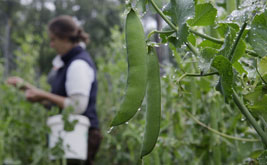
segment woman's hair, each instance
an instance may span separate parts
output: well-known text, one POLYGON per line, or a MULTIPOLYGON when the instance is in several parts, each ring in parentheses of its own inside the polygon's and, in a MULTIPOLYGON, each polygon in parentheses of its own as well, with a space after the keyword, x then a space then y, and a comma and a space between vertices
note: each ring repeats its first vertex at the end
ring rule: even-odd
POLYGON ((63 15, 55 18, 49 22, 48 28, 51 33, 61 39, 67 39, 71 41, 73 43, 77 43, 82 41, 88 44, 89 36, 82 28, 77 25, 71 16, 63 15))

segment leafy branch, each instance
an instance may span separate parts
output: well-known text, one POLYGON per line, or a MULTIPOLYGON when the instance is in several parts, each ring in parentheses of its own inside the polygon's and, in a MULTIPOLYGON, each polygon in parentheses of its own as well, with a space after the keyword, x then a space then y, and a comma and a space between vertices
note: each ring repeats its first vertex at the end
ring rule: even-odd
POLYGON ((173 30, 177 31, 178 29, 165 15, 158 7, 154 1, 155 0, 150 0, 151 3, 154 8, 157 12, 166 22, 173 30))
POLYGON ((234 89, 233 91, 233 99, 235 103, 238 107, 242 114, 247 118, 250 123, 254 128, 258 134, 261 138, 263 142, 265 145, 266 147, 267 145, 267 135, 258 124, 257 122, 251 114, 247 108, 244 104, 240 99, 236 92, 235 91, 234 89))
POLYGON ((259 116, 259 118, 263 125, 265 132, 267 128, 267 124, 265 120, 262 116, 259 116))
POLYGON ((179 85, 180 87, 180 83, 182 79, 188 76, 189 77, 202 77, 215 75, 219 75, 219 73, 217 72, 212 72, 210 73, 203 74, 201 73, 202 74, 190 73, 186 73, 184 74, 176 81, 179 85))
POLYGON ((231 139, 234 140, 242 141, 251 142, 255 142, 259 141, 258 139, 254 139, 242 138, 236 137, 229 135, 225 134, 214 129, 208 126, 200 121, 189 112, 186 110, 183 111, 196 122, 196 123, 212 132, 225 138, 231 139))
POLYGON ((185 42, 185 44, 188 48, 194 55, 199 56, 200 54, 194 46, 189 42, 185 42))
MULTIPOLYGON (((178 27, 173 24, 165 15, 159 8, 154 1, 155 0, 150 0, 151 3, 154 8, 157 12, 162 18, 173 30, 171 31, 153 31, 150 33, 149 34, 147 38, 149 39, 154 33, 173 33, 177 31, 178 29, 178 27)), ((224 40, 222 39, 218 39, 213 37, 206 34, 201 33, 191 29, 189 29, 189 33, 190 32, 200 37, 208 40, 218 44, 223 44, 224 42, 224 40)), ((257 53, 252 50, 246 49, 245 52, 249 55, 253 56, 254 57, 259 57, 261 58, 257 53)), ((242 24, 246 27, 247 24, 242 24)), ((243 31, 245 29, 244 27, 243 31)))
MULTIPOLYGON (((191 29, 189 29, 189 33, 190 32, 200 37, 213 42, 219 44, 223 44, 224 42, 223 40, 215 38, 206 34, 201 33, 193 30, 191 29)), ((252 50, 248 49, 246 49, 245 52, 250 55, 254 57, 258 57, 261 58, 257 53, 252 50)))
MULTIPOLYGON (((255 129, 261 138, 266 147, 267 145, 267 136, 265 133, 258 124, 255 119, 250 113, 248 109, 246 107, 241 101, 235 91, 233 89, 233 94, 232 94, 234 102, 238 107, 240 109, 241 113, 245 115, 248 120, 255 129)), ((234 54, 234 53, 247 25, 247 21, 241 27, 241 28, 234 42, 231 50, 228 56, 229 61, 232 61, 234 54)), ((178 30, 178 29, 164 14, 157 6, 153 0, 149 0, 154 8, 159 14, 174 31, 174 32, 178 30)), ((191 29, 189 29, 190 32, 195 34, 201 37, 211 41, 219 44, 223 44, 225 42, 224 41, 207 35, 197 32, 191 29)), ((219 74, 218 72, 212 72, 214 73, 202 74, 194 74, 186 73, 183 75, 177 80, 178 84, 184 77, 188 76, 195 77, 208 76, 212 75, 219 74)), ((189 43, 185 42, 185 43, 189 50, 193 52, 195 55, 199 55, 199 52, 189 43)), ((250 54, 255 57, 255 56, 259 57, 254 51, 250 50, 246 50, 246 53, 250 54)), ((154 31, 151 35, 155 33, 154 31)))
POLYGON ((258 69, 257 62, 256 64, 256 68, 255 66, 256 70, 256 71, 260 78, 264 84, 267 84, 267 83, 259 72, 258 69))
POLYGON ((189 33, 190 32, 198 36, 208 40, 219 44, 223 44, 224 42, 224 40, 219 39, 209 36, 209 35, 198 32, 191 29, 189 29, 189 33))
POLYGON ((171 34, 175 32, 176 32, 176 30, 164 31, 160 31, 154 30, 150 32, 147 37, 147 40, 149 40, 149 39, 152 35, 156 33, 161 34, 171 34))

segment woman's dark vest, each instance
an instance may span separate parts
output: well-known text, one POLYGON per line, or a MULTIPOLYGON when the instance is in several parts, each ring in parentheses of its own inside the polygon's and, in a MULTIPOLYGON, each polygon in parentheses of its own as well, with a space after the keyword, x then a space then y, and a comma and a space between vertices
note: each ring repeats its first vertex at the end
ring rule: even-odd
MULTIPOLYGON (((67 53, 62 56, 61 58, 64 63, 64 66, 57 71, 56 75, 53 79, 52 84, 52 93, 62 96, 68 97, 67 96, 65 84, 66 80, 66 74, 69 67, 72 62, 79 59, 79 60, 83 60, 87 62, 92 69, 93 67, 94 73, 94 80, 91 87, 89 101, 86 111, 81 115, 87 116, 90 120, 91 126, 89 127, 94 128, 98 128, 99 126, 99 122, 97 117, 96 108, 97 87, 96 72, 96 68, 89 54, 84 49, 79 46, 72 48, 68 53, 67 53)), ((78 81, 80 80, 75 80, 78 81)))

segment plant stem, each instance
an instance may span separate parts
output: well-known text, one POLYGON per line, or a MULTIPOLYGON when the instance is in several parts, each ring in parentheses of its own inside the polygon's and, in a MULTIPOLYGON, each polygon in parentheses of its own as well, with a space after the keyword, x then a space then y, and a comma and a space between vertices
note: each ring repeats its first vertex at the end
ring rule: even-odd
POLYGON ((158 7, 154 1, 155 0, 150 0, 151 3, 154 8, 157 12, 165 21, 173 30, 177 31, 178 29, 165 15, 158 7))
POLYGON ((153 34, 157 33, 162 34, 166 34, 170 33, 171 34, 175 32, 176 32, 176 30, 164 31, 160 31, 154 30, 150 32, 147 37, 147 41, 153 34))
MULTIPOLYGON (((184 42, 184 43, 192 53, 196 56, 200 56, 200 54, 196 48, 189 42, 184 42)), ((198 68, 196 64, 197 63, 193 63, 193 66, 196 72, 198 69, 196 68, 198 68)), ((194 56, 192 56, 192 59, 195 61, 196 60, 194 56)))
MULTIPOLYGON (((175 26, 165 15, 158 7, 154 1, 155 0, 150 0, 151 3, 154 8, 157 12, 162 18, 173 30, 173 32, 176 32, 178 29, 179 28, 175 26)), ((223 44, 224 42, 224 40, 218 39, 202 33, 200 33, 191 29, 188 30, 198 36, 211 41, 219 44, 223 44)), ((257 54, 255 54, 257 53, 251 50, 247 49, 246 48, 246 53, 247 53, 252 56, 254 57, 258 57, 262 58, 257 54)), ((157 31, 153 32, 152 34, 148 34, 151 35, 147 38, 150 38, 153 33, 157 33, 157 31)), ((171 32, 170 30, 169 32, 171 32)))
POLYGON ((262 123, 264 127, 265 132, 267 128, 267 124, 265 120, 262 116, 259 116, 260 120, 262 123))
POLYGON ((189 42, 185 42, 185 44, 188 48, 194 55, 199 56, 200 54, 194 46, 189 42))
MULTIPOLYGON (((218 130, 219 121, 218 119, 220 115, 220 109, 217 107, 220 107, 220 102, 216 101, 213 101, 209 104, 208 105, 209 107, 207 108, 211 109, 210 114, 210 127, 215 130, 218 130)), ((214 134, 211 135, 211 140, 215 142, 216 143, 210 144, 210 146, 212 149, 213 151, 211 160, 212 159, 214 162, 214 164, 219 165, 223 164, 222 163, 221 154, 220 140, 218 136, 214 134)))
POLYGON ((190 73, 186 73, 181 76, 177 81, 178 83, 184 78, 188 76, 191 77, 201 77, 215 75, 219 75, 219 73, 217 72, 212 72, 210 73, 202 74, 190 73))
MULTIPOLYGON (((198 36, 213 42, 219 44, 223 44, 224 42, 224 40, 218 39, 213 37, 206 34, 205 34, 192 30, 193 29, 189 29, 189 32, 191 32, 198 36)), ((254 57, 257 57, 261 58, 257 53, 252 50, 248 49, 246 49, 246 53, 254 57)))
POLYGON ((239 42, 245 29, 247 25, 247 22, 245 21, 242 26, 235 40, 232 48, 231 51, 228 56, 229 59, 232 63, 233 56, 239 42))
POLYGON ((265 84, 267 84, 267 83, 261 75, 258 70, 257 61, 256 64, 256 68, 255 66, 256 70, 256 71, 260 78, 263 82, 265 84))
POLYGON ((254 128, 258 134, 261 138, 263 143, 264 143, 265 146, 267 146, 267 135, 258 124, 254 117, 251 114, 244 104, 240 99, 236 92, 235 91, 234 89, 233 92, 233 99, 235 103, 238 107, 242 114, 247 118, 249 122, 254 128))
POLYGON ((261 58, 257 53, 252 50, 246 49, 246 53, 254 57, 258 57, 261 58))
POLYGON ((208 129, 210 131, 221 136, 229 139, 242 141, 251 142, 255 142, 259 141, 258 139, 254 139, 242 138, 231 136, 220 132, 212 128, 211 128, 203 123, 197 119, 189 112, 185 110, 184 110, 189 117, 190 117, 197 123, 203 127, 208 129))
POLYGON ((189 29, 189 32, 191 32, 198 36, 211 41, 219 44, 223 44, 224 42, 224 40, 221 40, 207 35, 202 33, 200 33, 191 29, 189 29))

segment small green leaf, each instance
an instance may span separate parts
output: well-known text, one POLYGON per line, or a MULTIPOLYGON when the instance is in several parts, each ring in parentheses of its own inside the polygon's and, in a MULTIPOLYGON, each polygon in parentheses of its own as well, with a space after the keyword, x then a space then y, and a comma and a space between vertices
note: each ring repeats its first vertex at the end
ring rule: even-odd
POLYGON ((209 47, 212 48, 216 49, 220 49, 221 45, 222 44, 218 44, 209 40, 205 40, 201 42, 198 46, 201 48, 209 47))
POLYGON ((146 5, 148 4, 148 0, 138 0, 137 4, 136 5, 137 7, 142 9, 142 12, 146 12, 147 8, 146 10, 146 5))
POLYGON ((247 71, 243 68, 243 64, 242 66, 237 60, 234 64, 233 62, 233 66, 236 71, 241 75, 244 74, 242 73, 248 74, 247 71))
POLYGON ((259 15, 256 15, 251 25, 251 30, 249 31, 248 40, 251 45, 258 55, 262 56, 260 57, 267 56, 267 10, 265 10, 265 12, 259 15))
POLYGON ((267 81, 267 56, 266 56, 262 58, 261 59, 259 63, 258 68, 259 72, 265 81, 267 81))
POLYGON ((236 33, 239 29, 239 28, 238 24, 234 23, 219 23, 219 26, 215 29, 217 29, 220 35, 220 36, 224 38, 228 32, 228 28, 231 27, 236 33))
POLYGON ((188 32, 188 28, 186 24, 186 21, 194 16, 195 9, 193 0, 171 0, 170 5, 166 6, 169 8, 166 11, 166 12, 171 18, 173 23, 174 22, 177 26, 178 24, 178 31, 176 35, 176 36, 179 40, 178 41, 178 46, 180 47, 183 43, 187 41, 188 32), (169 6, 171 7, 168 7, 169 6))
POLYGON ((173 12, 172 11, 171 6, 172 8, 171 3, 170 1, 164 8, 163 11, 164 14, 170 17, 172 17, 173 12))
POLYGON ((228 98, 230 98, 233 92, 232 90, 233 82, 233 72, 232 65, 229 60, 225 57, 221 55, 217 56, 216 56, 212 62, 212 67, 216 68, 219 73, 221 77, 221 86, 222 92, 224 96, 226 101, 227 101, 228 98))
POLYGON ((229 27, 227 32, 226 35, 224 43, 221 47, 219 51, 219 54, 225 56, 223 57, 227 57, 230 54, 231 48, 233 41, 234 38, 236 34, 235 30, 233 28, 229 27))
MULTIPOLYGON (((159 8, 160 10, 163 6, 163 1, 161 0, 153 0, 155 3, 159 8)), ((149 4, 149 11, 153 13, 157 13, 153 6, 152 7, 151 3, 147 3, 149 4)), ((147 1, 149 0, 146 0, 147 1)), ((143 1, 144 1, 144 0, 143 0, 143 1)))
POLYGON ((267 94, 266 90, 264 89, 262 85, 258 86, 254 89, 254 91, 246 95, 245 94, 245 99, 249 100, 251 104, 252 105, 257 102, 261 100, 265 94, 267 94))
POLYGON ((196 40, 195 36, 191 33, 187 36, 187 40, 194 46, 196 46, 196 40))
POLYGON ((206 26, 214 24, 214 23, 216 16, 217 12, 216 8, 214 8, 212 4, 208 3, 204 3, 206 4, 199 4, 195 6, 195 17, 192 19, 190 19, 187 21, 189 25, 194 26, 206 26))
POLYGON ((166 32, 166 33, 161 33, 159 35, 161 39, 162 44, 163 43, 167 43, 168 42, 168 38, 171 36, 175 36, 175 33, 170 30, 173 30, 168 27, 170 26, 167 26, 165 27, 161 30, 166 32), (167 34, 167 32, 167 31, 171 31, 169 32, 167 34))
POLYGON ((176 37, 172 36, 171 36, 169 37, 168 38, 168 42, 172 44, 176 47, 178 47, 178 41, 176 37))
POLYGON ((237 46, 234 52, 232 60, 232 63, 234 63, 240 59, 245 53, 246 48, 246 44, 244 40, 240 39, 240 41, 239 41, 237 46))
POLYGON ((216 49, 210 48, 205 48, 201 50, 201 54, 200 58, 201 58, 199 63, 199 67, 202 72, 203 70, 203 73, 206 73, 210 68, 211 62, 212 60, 218 52, 216 49))
POLYGON ((267 105, 266 107, 267 99, 267 91, 265 87, 265 86, 262 85, 255 87, 254 91, 246 95, 245 96, 244 98, 249 101, 250 105, 249 103, 248 107, 252 112, 254 114, 263 116, 266 121, 267 117, 267 105))
POLYGON ((267 150, 263 151, 261 155, 258 157, 259 165, 266 165, 267 159, 267 151, 265 151, 267 150))

